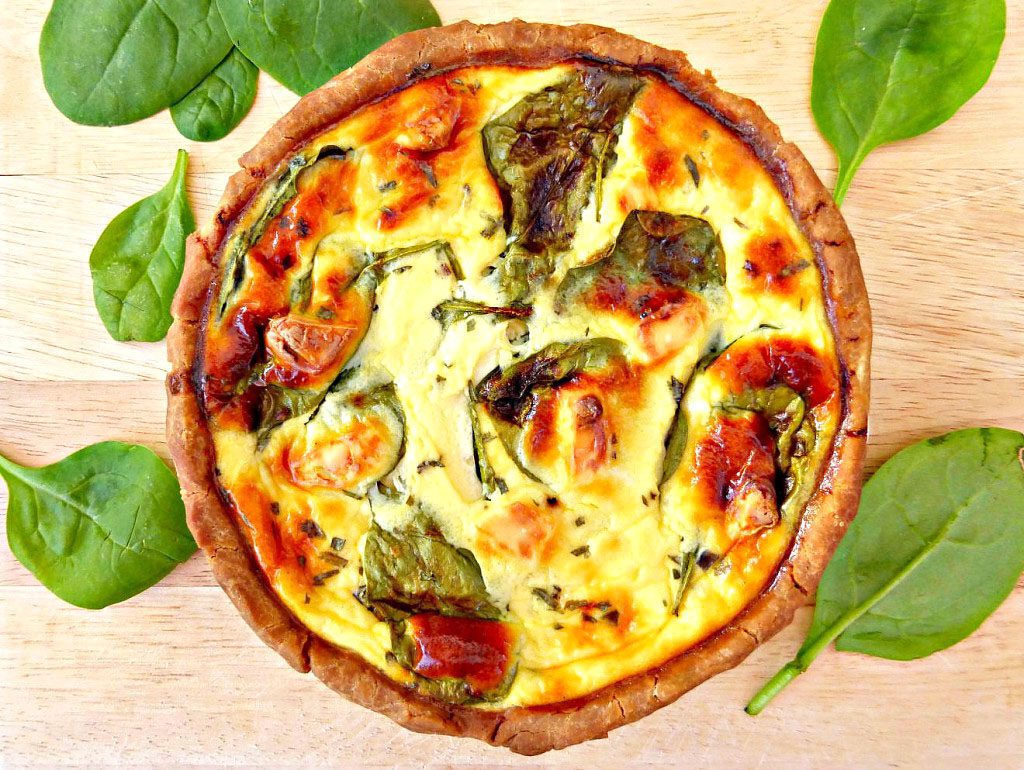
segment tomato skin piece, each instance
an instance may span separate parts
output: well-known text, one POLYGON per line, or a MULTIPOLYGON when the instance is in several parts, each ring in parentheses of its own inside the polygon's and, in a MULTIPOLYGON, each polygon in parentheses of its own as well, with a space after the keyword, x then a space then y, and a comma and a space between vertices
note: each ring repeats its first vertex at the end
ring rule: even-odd
POLYGON ((452 678, 464 680, 478 696, 498 688, 508 673, 515 645, 515 635, 510 626, 502 621, 454 617, 424 613, 412 616, 406 622, 415 646, 413 669, 416 673, 429 679, 452 678))
POLYGON ((369 326, 373 311, 373 289, 365 282, 350 286, 330 307, 333 317, 328 321, 293 313, 272 319, 266 327, 265 344, 271 365, 264 374, 264 381, 288 387, 312 389, 326 387, 356 351, 369 326))
POLYGON ((295 370, 306 374, 317 375, 334 366, 346 347, 347 340, 359 330, 356 324, 334 324, 294 315, 290 315, 272 319, 267 327, 265 342, 268 351, 276 362, 287 370, 295 370))
POLYGON ((706 437, 699 442, 695 450, 694 473, 699 485, 704 491, 708 505, 724 510, 745 487, 752 485, 757 486, 774 502, 775 494, 773 485, 775 473, 774 456, 775 444, 764 417, 758 414, 748 414, 741 416, 725 416, 714 422, 706 437))

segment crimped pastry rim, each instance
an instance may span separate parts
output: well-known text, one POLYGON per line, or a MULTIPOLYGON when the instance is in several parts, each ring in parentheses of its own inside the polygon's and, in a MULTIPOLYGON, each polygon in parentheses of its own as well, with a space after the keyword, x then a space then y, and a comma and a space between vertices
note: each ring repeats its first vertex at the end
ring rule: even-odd
POLYGON ((299 671, 310 671, 339 693, 415 731, 474 737, 527 755, 598 738, 663 706, 715 674, 739 664, 756 646, 790 623, 795 610, 809 601, 827 562, 857 509, 866 443, 871 329, 868 299, 853 240, 830 195, 800 151, 783 140, 778 129, 753 102, 718 89, 710 73, 696 72, 684 55, 602 27, 588 25, 562 26, 515 21, 483 26, 466 22, 408 33, 394 39, 298 102, 240 161, 241 169, 231 177, 211 225, 189 237, 183 276, 172 307, 174 322, 168 336, 168 445, 180 479, 190 529, 209 560, 214 576, 257 634, 299 671), (658 666, 577 699, 548 705, 489 711, 441 702, 404 687, 355 655, 317 637, 291 615, 265 581, 217 488, 212 440, 192 377, 207 298, 217 275, 217 252, 230 226, 282 160, 298 146, 358 108, 421 79, 453 68, 483 64, 507 64, 541 67, 580 57, 661 73, 672 86, 726 124, 753 149, 778 186, 815 253, 840 368, 841 420, 820 484, 805 508, 792 547, 770 585, 731 622, 699 644, 658 666))

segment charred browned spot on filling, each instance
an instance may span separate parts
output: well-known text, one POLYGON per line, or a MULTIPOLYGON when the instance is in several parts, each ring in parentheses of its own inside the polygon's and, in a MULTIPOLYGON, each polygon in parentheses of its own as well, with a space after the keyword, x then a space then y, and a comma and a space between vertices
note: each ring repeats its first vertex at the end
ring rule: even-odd
POLYGON ((204 349, 205 388, 210 396, 233 388, 236 382, 249 371, 260 347, 262 332, 266 319, 246 306, 242 306, 233 310, 220 326, 219 334, 210 334, 204 349))
POLYGON ((575 436, 573 460, 573 472, 594 471, 607 460, 610 429, 600 397, 589 393, 577 400, 574 405, 575 436))
POLYGON ((837 390, 837 377, 835 371, 824 361, 821 353, 805 342, 786 338, 772 338, 732 346, 719 357, 709 370, 723 379, 734 393, 740 393, 747 389, 762 389, 778 384, 787 385, 805 398, 812 409, 832 399, 837 390))
POLYGON ((446 181, 457 180, 467 152, 471 150, 477 134, 475 127, 480 106, 477 100, 466 98, 466 88, 452 83, 449 76, 438 76, 422 83, 413 91, 398 95, 368 111, 369 120, 365 140, 378 143, 380 147, 375 160, 381 164, 377 173, 391 181, 380 191, 388 193, 377 217, 377 227, 383 231, 395 230, 425 206, 435 206, 442 199, 441 190, 446 181))
POLYGON ((301 261, 300 250, 305 242, 322 237, 324 229, 334 214, 351 209, 351 189, 354 177, 354 164, 341 157, 323 159, 304 176, 300 178, 299 192, 289 205, 271 221, 258 241, 249 252, 252 260, 263 268, 269 278, 275 280, 280 279, 301 261))
POLYGON ((547 456, 554 450, 557 438, 556 431, 556 422, 558 401, 555 393, 535 393, 531 395, 532 404, 526 413, 524 423, 527 427, 528 445, 529 453, 533 459, 539 460, 547 456))
POLYGON ((657 138, 649 128, 645 127, 642 131, 637 132, 638 143, 641 149, 641 157, 648 182, 655 187, 673 187, 677 182, 677 168, 676 159, 670 149, 657 145, 657 138))
POLYGON ((257 482, 243 479, 233 485, 229 491, 229 500, 240 529, 250 537, 256 560, 269 580, 273 580, 281 570, 296 579, 302 579, 310 555, 316 548, 308 543, 309 538, 279 521, 280 507, 275 504, 257 482))
POLYGON ((393 154, 393 159, 388 165, 387 174, 403 181, 396 189, 396 194, 389 196, 386 200, 386 205, 381 208, 377 218, 377 229, 384 231, 394 230, 400 226, 414 213, 429 202, 437 185, 437 177, 431 161, 415 157, 409 153, 399 150, 393 154))
POLYGON ((780 232, 758 235, 751 239, 746 246, 746 259, 743 266, 744 272, 753 285, 764 292, 778 294, 795 294, 799 286, 801 273, 811 267, 811 262, 800 255, 796 245, 788 235, 780 232))
POLYGON ((674 188, 679 182, 679 164, 683 162, 681 154, 666 143, 661 135, 661 129, 665 121, 662 104, 645 93, 640 98, 637 103, 634 142, 648 182, 653 188, 674 188))

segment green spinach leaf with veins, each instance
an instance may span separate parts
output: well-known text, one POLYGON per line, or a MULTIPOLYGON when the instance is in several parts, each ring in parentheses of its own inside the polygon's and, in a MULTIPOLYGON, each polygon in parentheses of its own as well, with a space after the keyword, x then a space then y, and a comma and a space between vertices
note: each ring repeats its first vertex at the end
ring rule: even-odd
POLYGON ((395 0, 387 2, 371 2, 367 0, 216 0, 232 41, 251 61, 295 93, 304 94, 315 89, 390 39, 404 32, 440 24, 440 20, 429 0, 395 0))
POLYGON ((156 341, 164 338, 172 322, 170 307, 183 270, 186 236, 196 228, 188 201, 185 184, 188 154, 179 149, 172 177, 160 191, 134 204, 115 217, 102 233, 90 255, 90 270, 92 275, 94 299, 100 317, 111 336, 120 341, 156 341))
POLYGON ((838 153, 839 167, 834 196, 841 203, 857 168, 872 150, 883 144, 920 135, 945 122, 985 84, 997 60, 1005 32, 1006 0, 832 0, 824 15, 816 42, 811 101, 817 126, 838 153))
POLYGON ((224 60, 232 44, 213 0, 55 0, 41 32, 39 51, 45 88, 57 108, 72 121, 89 125, 121 125, 141 120, 178 102, 224 60))
POLYGON ((16 558, 58 597, 81 608, 98 609, 126 599, 157 583, 178 564, 187 560, 197 547, 186 526, 184 508, 175 476, 151 450, 141 446, 109 441, 87 446, 57 463, 40 468, 26 468, 0 455, 0 474, 8 485, 7 535, 10 547, 16 558))
POLYGON ((259 71, 237 48, 233 48, 220 64, 180 101, 171 106, 171 117, 178 131, 188 139, 206 142, 219 140, 232 131, 249 111, 254 101, 259 71))
POLYGON ((949 647, 972 633, 1012 590, 1024 568, 1024 433, 998 428, 960 430, 915 444, 892 457, 865 485, 858 513, 825 571, 819 586, 813 623, 799 652, 760 690, 746 707, 749 714, 758 714, 777 693, 804 670, 834 639, 837 650, 858 652, 896 660, 916 659, 949 647))

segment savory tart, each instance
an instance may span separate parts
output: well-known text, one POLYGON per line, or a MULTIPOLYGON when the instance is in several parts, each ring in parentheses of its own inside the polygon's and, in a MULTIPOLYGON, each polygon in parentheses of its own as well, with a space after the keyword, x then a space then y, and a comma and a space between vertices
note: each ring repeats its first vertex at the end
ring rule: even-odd
POLYGON ((736 664, 805 603, 857 503, 865 438, 870 327, 867 300, 851 236, 811 168, 754 104, 720 91, 680 55, 595 26, 560 27, 515 22, 482 28, 467 23, 403 35, 304 99, 240 162, 211 228, 191 238, 170 344, 169 438, 194 533, 225 590, 262 638, 299 670, 311 670, 331 687, 415 730, 468 735, 530 754, 596 737, 664 705, 713 674, 736 664))

